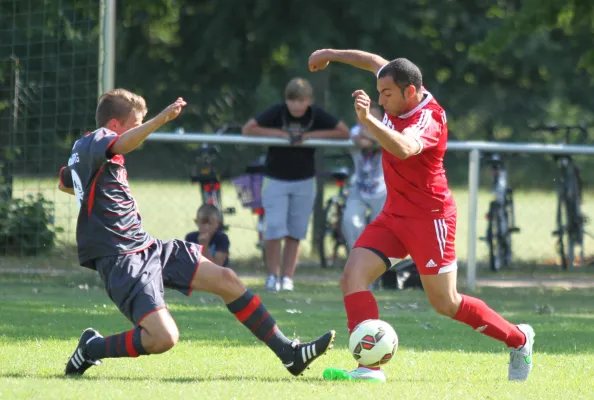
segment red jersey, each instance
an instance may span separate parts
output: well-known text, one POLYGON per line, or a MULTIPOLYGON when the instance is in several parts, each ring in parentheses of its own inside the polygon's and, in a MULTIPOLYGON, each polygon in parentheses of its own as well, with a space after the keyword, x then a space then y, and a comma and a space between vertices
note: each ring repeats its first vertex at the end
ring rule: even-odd
POLYGON ((445 112, 429 92, 423 91, 425 97, 419 105, 409 112, 399 116, 395 116, 385 113, 382 123, 399 134, 412 135, 418 142, 421 148, 419 153, 404 160, 402 160, 383 149, 383 161, 384 177, 387 188, 387 197, 383 212, 394 216, 424 218, 446 218, 456 213, 456 206, 452 195, 449 189, 443 162, 444 155, 447 147, 448 130, 445 112))

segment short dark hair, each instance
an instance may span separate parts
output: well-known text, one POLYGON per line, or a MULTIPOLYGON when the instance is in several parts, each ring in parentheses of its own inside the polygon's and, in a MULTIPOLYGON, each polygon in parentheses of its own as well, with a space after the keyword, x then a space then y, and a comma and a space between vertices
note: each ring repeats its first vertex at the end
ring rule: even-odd
POLYGON ((380 69, 378 75, 378 79, 388 76, 391 76, 395 84, 403 91, 410 85, 413 85, 419 92, 422 87, 422 74, 419 68, 409 60, 405 58, 398 58, 391 61, 380 69))
POLYGON ((205 203, 198 208, 197 215, 198 218, 209 217, 215 217, 219 220, 223 219, 222 218, 222 215, 219 209, 216 205, 209 203, 205 203))

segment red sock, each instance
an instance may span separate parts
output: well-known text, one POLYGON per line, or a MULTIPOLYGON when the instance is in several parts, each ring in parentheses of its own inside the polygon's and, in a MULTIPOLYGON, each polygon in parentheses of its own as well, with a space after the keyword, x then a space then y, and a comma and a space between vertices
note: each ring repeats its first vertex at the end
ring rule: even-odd
MULTIPOLYGON (((353 293, 344 297, 344 302, 348 320, 347 325, 350 334, 357 325, 366 320, 371 319, 379 319, 379 312, 377 303, 371 291, 362 291, 353 293)), ((366 367, 364 368, 375 369, 380 369, 378 368, 366 367)))
POLYGON ((470 326, 475 330, 483 334, 505 343, 509 347, 517 348, 525 344, 525 335, 519 330, 517 326, 512 324, 486 305, 482 300, 470 296, 462 295, 462 301, 456 315, 452 318, 470 326))
POLYGON ((358 324, 369 319, 379 319, 379 312, 377 303, 371 291, 362 291, 353 293, 344 297, 344 302, 348 321, 347 325, 350 334, 358 324))

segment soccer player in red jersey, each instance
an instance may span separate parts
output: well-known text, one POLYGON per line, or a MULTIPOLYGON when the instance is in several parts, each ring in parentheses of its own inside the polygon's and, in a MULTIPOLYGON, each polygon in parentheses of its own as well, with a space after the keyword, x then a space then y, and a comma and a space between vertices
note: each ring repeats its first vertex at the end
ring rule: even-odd
MULTIPOLYGON (((359 118, 377 138, 383 149, 383 161, 384 177, 388 193, 383 211, 362 233, 349 256, 340 283, 347 315, 349 332, 364 320, 380 318, 377 303, 368 286, 396 261, 410 255, 416 264, 429 302, 438 313, 469 325, 476 331, 505 343, 510 350, 509 380, 526 380, 531 370, 534 330, 528 325, 513 325, 479 299, 458 293, 456 286, 457 278, 457 263, 455 251, 456 205, 448 186, 443 160, 447 145, 448 130, 445 111, 423 86, 421 72, 415 64, 404 58, 388 61, 378 55, 356 50, 323 49, 315 52, 309 58, 310 71, 318 71, 327 67, 330 62, 339 62, 372 72, 377 78, 379 101, 385 112, 383 120, 376 119, 370 112, 371 98, 361 89, 353 93, 355 110, 359 118)), ((380 368, 368 368, 361 366, 350 372, 328 368, 324 373, 325 379, 340 380, 362 380, 385 381, 385 375, 380 368)))

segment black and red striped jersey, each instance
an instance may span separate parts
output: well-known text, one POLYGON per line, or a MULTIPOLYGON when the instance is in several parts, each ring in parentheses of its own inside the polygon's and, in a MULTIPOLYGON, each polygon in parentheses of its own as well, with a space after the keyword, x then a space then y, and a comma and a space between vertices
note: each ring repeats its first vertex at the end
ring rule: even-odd
POLYGON ((93 267, 90 261, 100 257, 137 252, 151 245, 154 239, 144 231, 136 202, 130 191, 124 159, 123 155, 113 155, 109 150, 118 137, 116 133, 105 128, 100 128, 76 141, 67 165, 60 170, 60 181, 65 187, 73 188, 79 207, 76 235, 80 265, 93 267))

